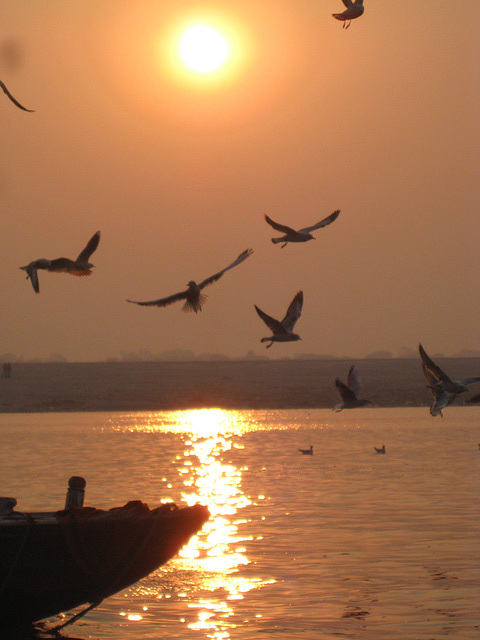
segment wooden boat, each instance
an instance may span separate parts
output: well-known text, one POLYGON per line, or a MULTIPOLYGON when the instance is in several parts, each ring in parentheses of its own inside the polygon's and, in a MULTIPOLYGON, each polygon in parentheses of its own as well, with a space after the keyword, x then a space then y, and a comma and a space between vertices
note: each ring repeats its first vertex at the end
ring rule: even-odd
POLYGON ((107 597, 129 586, 153 571, 177 554, 183 545, 200 530, 209 517, 208 507, 200 505, 178 508, 173 504, 166 504, 154 509, 139 501, 132 501, 123 506, 106 511, 87 507, 73 507, 54 513, 21 513, 13 511, 0 516, 0 628, 25 625, 86 604, 97 604, 107 597))

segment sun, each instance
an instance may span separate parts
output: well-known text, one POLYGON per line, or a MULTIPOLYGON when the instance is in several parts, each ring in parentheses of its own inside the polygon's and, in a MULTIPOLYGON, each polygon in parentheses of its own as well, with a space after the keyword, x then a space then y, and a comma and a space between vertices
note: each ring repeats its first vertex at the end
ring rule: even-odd
POLYGON ((210 74, 221 69, 227 61, 230 53, 230 46, 225 37, 217 30, 204 24, 197 24, 188 28, 181 36, 179 52, 183 63, 192 71, 201 74, 210 74))

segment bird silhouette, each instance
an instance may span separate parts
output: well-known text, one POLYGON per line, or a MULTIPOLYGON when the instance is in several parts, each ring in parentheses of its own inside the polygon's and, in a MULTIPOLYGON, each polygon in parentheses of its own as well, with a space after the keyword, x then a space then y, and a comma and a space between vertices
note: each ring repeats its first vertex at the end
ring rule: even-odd
POLYGON ((298 450, 303 454, 301 455, 313 455, 313 447, 311 444, 309 449, 303 449, 299 448, 298 450))
POLYGON ((82 276, 91 275, 94 265, 88 262, 91 255, 97 248, 100 240, 100 231, 97 231, 88 242, 85 248, 81 251, 76 260, 71 260, 67 258, 59 258, 51 260, 45 259, 40 259, 30 262, 27 266, 19 267, 27 272, 27 279, 30 278, 34 291, 39 294, 39 289, 38 270, 43 270, 60 273, 67 273, 77 276, 82 276))
POLYGON ((348 28, 350 25, 352 20, 358 18, 364 13, 363 0, 341 0, 347 9, 341 13, 335 13, 331 15, 339 21, 343 21, 343 28, 348 28))
POLYGON ((274 342, 286 342, 297 341, 301 339, 298 334, 293 333, 293 329, 302 312, 303 302, 303 292, 299 290, 289 306, 286 314, 282 321, 278 321, 264 312, 256 305, 254 306, 258 314, 272 332, 272 336, 262 338, 260 342, 269 342, 266 348, 270 348, 274 342))
POLYGON ((341 210, 337 210, 316 224, 299 230, 296 230, 288 226, 275 222, 267 215, 265 215, 266 222, 276 230, 284 234, 282 237, 276 238, 272 238, 272 244, 283 243, 281 248, 285 247, 287 243, 291 242, 296 243, 305 242, 316 238, 310 233, 313 231, 324 227, 330 224, 337 219, 341 210))
POLYGON ((443 418, 443 409, 453 403, 456 397, 456 394, 452 394, 444 391, 440 388, 436 386, 437 379, 433 376, 427 366, 422 361, 422 370, 427 381, 427 385, 433 397, 432 403, 430 407, 430 414, 434 417, 439 415, 443 418))
POLYGON ((172 304, 180 300, 185 300, 182 310, 186 312, 193 312, 197 313, 202 311, 202 305, 207 301, 207 296, 201 293, 202 289, 220 279, 227 270, 231 269, 244 261, 253 253, 253 249, 247 249, 240 254, 235 261, 220 271, 198 283, 192 280, 187 283, 187 290, 162 298, 155 300, 144 302, 129 300, 127 302, 143 306, 151 306, 164 307, 172 304))
POLYGON ((480 377, 470 377, 458 380, 453 380, 427 355, 421 343, 419 345, 419 351, 422 363, 422 368, 428 383, 429 388, 437 392, 436 396, 437 402, 441 392, 442 393, 454 396, 452 400, 447 404, 450 404, 458 396, 468 390, 467 385, 480 382, 480 377))
POLYGON ((348 373, 347 384, 344 383, 337 378, 336 377, 335 384, 341 397, 341 402, 334 406, 333 410, 340 411, 343 409, 359 408, 371 403, 371 401, 366 399, 360 399, 359 396, 361 389, 361 381, 358 373, 355 368, 355 365, 352 365, 348 373))

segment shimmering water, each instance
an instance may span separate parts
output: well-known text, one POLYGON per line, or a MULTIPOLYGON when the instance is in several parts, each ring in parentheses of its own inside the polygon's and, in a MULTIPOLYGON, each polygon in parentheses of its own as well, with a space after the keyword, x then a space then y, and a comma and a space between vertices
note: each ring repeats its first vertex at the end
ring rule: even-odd
MULTIPOLYGON (((250 411, 211 410, 149 413, 6 414, 0 416, 0 443, 1 495, 17 497, 19 510, 55 510, 63 507, 68 477, 80 474, 87 479, 86 504, 107 509, 140 498, 152 507, 171 500, 182 506, 199 501, 208 504, 213 517, 179 556, 133 587, 104 601, 101 606, 61 633, 63 637, 95 640, 222 639, 248 640, 264 637, 316 639, 361 638, 372 640, 474 639, 480 636, 480 511, 479 507, 480 413, 478 407, 449 407, 443 419, 430 417, 427 409, 367 409, 334 413, 330 410, 250 411), (302 456, 297 448, 314 447, 314 456, 302 456), (374 447, 386 444, 386 455, 375 454, 374 447)), ((68 615, 40 625, 34 637, 45 637, 44 630, 67 619, 68 615)))

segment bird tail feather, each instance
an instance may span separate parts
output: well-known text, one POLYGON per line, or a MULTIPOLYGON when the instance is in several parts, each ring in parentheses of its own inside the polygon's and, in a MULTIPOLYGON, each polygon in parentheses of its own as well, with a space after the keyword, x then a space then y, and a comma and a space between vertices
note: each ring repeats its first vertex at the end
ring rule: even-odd
POLYGON ((198 298, 192 301, 187 299, 184 305, 183 304, 182 310, 187 313, 192 312, 198 313, 198 312, 202 311, 202 306, 206 301, 208 297, 204 294, 200 294, 198 298))

